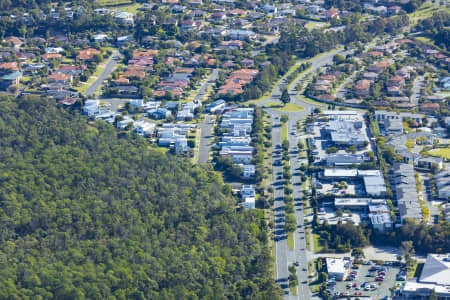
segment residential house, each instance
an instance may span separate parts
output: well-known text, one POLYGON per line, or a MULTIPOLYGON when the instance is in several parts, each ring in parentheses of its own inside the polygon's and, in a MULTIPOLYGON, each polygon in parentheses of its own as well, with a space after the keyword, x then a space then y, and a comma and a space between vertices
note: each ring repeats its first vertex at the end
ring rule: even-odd
POLYGON ((242 49, 243 45, 242 41, 238 40, 232 40, 228 41, 222 41, 220 44, 220 48, 225 49, 231 50, 242 49))
POLYGON ((48 82, 50 83, 54 82, 59 83, 71 83, 73 78, 73 76, 71 75, 60 73, 54 73, 48 76, 48 82))
POLYGON ((16 71, 11 73, 3 75, 0 78, 0 89, 4 91, 8 89, 11 86, 19 84, 22 77, 22 72, 18 71, 16 71))
POLYGON ((123 24, 129 25, 133 25, 134 21, 134 15, 131 13, 118 10, 115 14, 115 20, 123 24))
POLYGON ((156 124, 154 123, 149 122, 145 120, 140 120, 135 122, 134 121, 135 132, 139 135, 147 137, 152 136, 154 135, 156 124))
POLYGON ((371 82, 367 80, 359 80, 355 86, 354 88, 355 90, 355 94, 359 97, 367 97, 371 94, 370 93, 371 82))
POLYGON ((101 51, 91 48, 86 49, 80 50, 78 56, 77 54, 77 59, 79 60, 88 61, 92 60, 94 55, 99 54, 101 54, 101 51))
POLYGON ((439 104, 437 103, 422 103, 424 104, 420 104, 420 111, 427 113, 432 113, 439 112, 440 108, 439 104))

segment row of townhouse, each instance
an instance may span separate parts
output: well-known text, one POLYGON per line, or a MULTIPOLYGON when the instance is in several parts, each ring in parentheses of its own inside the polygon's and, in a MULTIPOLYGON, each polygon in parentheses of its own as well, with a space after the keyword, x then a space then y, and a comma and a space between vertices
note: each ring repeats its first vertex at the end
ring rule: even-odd
POLYGON ((176 154, 184 153, 189 151, 188 141, 187 137, 189 133, 196 129, 196 125, 192 124, 178 124, 166 123, 161 126, 158 130, 158 145, 164 147, 168 147, 174 150, 176 154))
MULTIPOLYGON (((223 113, 221 122, 218 127, 224 132, 220 140, 215 146, 220 148, 219 156, 230 157, 233 162, 240 165, 242 169, 242 178, 247 179, 254 177, 255 173, 255 165, 251 163, 252 161, 254 149, 251 145, 252 140, 250 135, 252 130, 254 114, 254 108, 234 108, 223 113)), ((240 194, 245 207, 248 209, 255 207, 255 191, 252 185, 243 185, 240 194)))

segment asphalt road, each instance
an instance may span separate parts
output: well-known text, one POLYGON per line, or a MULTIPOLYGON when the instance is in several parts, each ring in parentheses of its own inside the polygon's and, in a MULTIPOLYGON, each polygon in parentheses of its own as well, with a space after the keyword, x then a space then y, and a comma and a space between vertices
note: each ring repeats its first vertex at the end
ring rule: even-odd
POLYGON ((420 76, 416 78, 413 84, 413 88, 411 98, 411 102, 416 106, 418 106, 420 97, 421 97, 421 92, 420 92, 423 87, 424 83, 424 77, 422 76, 420 76))
MULTIPOLYGON (((212 136, 211 133, 214 120, 213 116, 209 115, 206 115, 204 121, 198 125, 201 131, 201 135, 199 149, 198 164, 206 164, 209 160, 209 154, 211 146, 211 140, 212 136)), ((201 87, 195 97, 195 100, 201 101, 205 96, 210 85, 211 85, 217 80, 219 73, 218 69, 213 69, 213 70, 208 79, 201 87)))
POLYGON ((276 281, 283 289, 286 295, 289 295, 288 280, 289 273, 288 270, 288 257, 290 250, 287 245, 286 234, 284 227, 285 223, 284 194, 284 189, 282 176, 283 172, 281 149, 281 127, 279 117, 272 115, 272 160, 273 164, 272 183, 274 190, 274 204, 273 206, 275 227, 274 225, 275 241, 275 250, 276 260, 275 271, 276 281))
POLYGON ((87 96, 95 94, 95 93, 112 72, 114 69, 117 63, 117 61, 120 56, 120 52, 117 50, 115 50, 106 65, 103 71, 97 79, 86 89, 85 94, 87 96))
POLYGON ((195 100, 197 100, 201 101, 205 95, 205 94, 207 91, 207 90, 211 84, 216 81, 219 75, 219 70, 214 68, 208 79, 201 87, 198 92, 196 96, 195 95, 195 100))
POLYGON ((200 143, 199 147, 198 162, 199 164, 203 164, 208 163, 209 158, 209 154, 211 146, 211 137, 212 122, 215 122, 214 121, 211 115, 206 115, 204 121, 198 125, 201 131, 200 143))
MULTIPOLYGON (((291 133, 298 120, 302 120, 306 118, 314 108, 319 107, 323 108, 325 105, 317 105, 310 102, 306 102, 300 97, 295 96, 291 98, 291 102, 303 106, 305 110, 298 112, 282 112, 266 108, 265 111, 270 114, 272 121, 272 141, 273 147, 272 151, 273 171, 274 205, 275 232, 276 282, 279 283, 285 292, 285 299, 307 300, 311 299, 311 295, 308 284, 308 254, 306 248, 306 234, 304 226, 304 214, 301 200, 302 194, 302 190, 300 182, 300 177, 297 170, 300 164, 297 148, 298 133, 292 135, 291 133), (282 150, 277 148, 277 145, 281 145, 281 130, 279 118, 282 115, 289 115, 288 128, 288 139, 290 143, 291 181, 296 210, 295 213, 298 228, 294 235, 295 248, 291 251, 287 245, 286 236, 284 229, 284 220, 285 216, 284 203, 284 193, 282 181, 282 166, 276 165, 276 161, 281 161, 281 154, 276 153, 282 150), (290 293, 288 286, 288 266, 296 262, 300 262, 297 272, 299 283, 297 297, 290 293)), ((296 95, 295 87, 300 81, 304 80, 309 73, 331 62, 334 55, 339 53, 344 55, 349 53, 341 50, 336 50, 319 57, 311 61, 311 68, 296 80, 291 86, 289 93, 291 95, 296 95)), ((277 86, 273 90, 270 98, 256 104, 262 106, 270 102, 279 102, 282 87, 288 85, 284 77, 277 86)))

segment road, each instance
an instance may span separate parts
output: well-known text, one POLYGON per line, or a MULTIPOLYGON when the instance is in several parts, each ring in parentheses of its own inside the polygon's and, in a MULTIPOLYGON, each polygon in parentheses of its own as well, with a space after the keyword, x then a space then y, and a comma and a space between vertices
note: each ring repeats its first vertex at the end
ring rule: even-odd
POLYGON ((422 76, 420 76, 416 78, 413 84, 413 86, 411 98, 411 102, 417 107, 421 96, 421 90, 423 87, 424 81, 424 77, 422 76))
MULTIPOLYGON (((298 132, 294 135, 291 134, 298 120, 302 121, 309 115, 311 111, 318 107, 326 107, 326 105, 317 104, 305 101, 302 97, 298 95, 295 89, 296 85, 301 81, 305 79, 308 74, 331 62, 334 55, 339 54, 347 55, 348 51, 339 50, 335 50, 311 60, 311 67, 292 83, 288 94, 296 96, 292 97, 290 102, 303 106, 305 110, 298 112, 281 112, 276 110, 265 108, 265 111, 271 116, 272 124, 272 141, 273 147, 272 151, 273 171, 274 205, 275 232, 276 282, 279 283, 285 292, 285 299, 294 300, 307 300, 312 299, 308 284, 308 264, 310 255, 308 255, 306 248, 306 232, 304 226, 304 213, 301 199, 303 195, 298 168, 303 161, 299 161, 297 146, 298 132), (294 234, 295 249, 291 251, 287 245, 286 234, 284 231, 284 220, 285 216, 284 205, 284 192, 282 182, 282 166, 277 165, 276 162, 281 160, 281 155, 276 153, 279 150, 276 145, 281 145, 281 130, 279 117, 282 115, 289 115, 288 128, 288 139, 290 143, 291 181, 293 192, 295 211, 298 229, 294 234), (288 288, 288 267, 297 261, 300 263, 297 272, 299 283, 297 296, 293 295, 288 288)), ((257 105, 262 106, 270 102, 279 102, 279 98, 281 94, 281 89, 288 84, 285 79, 289 74, 286 74, 277 86, 273 90, 270 98, 264 101, 258 102, 257 105)), ((304 61, 299 61, 297 65, 301 64, 304 61)))
MULTIPOLYGON (((208 163, 209 159, 209 154, 211 146, 211 139, 212 135, 211 134, 214 118, 212 115, 206 115, 204 121, 198 125, 201 131, 200 144, 199 146, 198 161, 199 164, 203 164, 208 163)), ((216 81, 219 75, 219 70, 214 68, 208 79, 201 87, 196 95, 194 99, 200 101, 205 97, 209 87, 216 81)))
POLYGON ((275 245, 276 263, 275 268, 276 282, 279 283, 287 295, 289 295, 288 282, 288 278, 289 274, 288 269, 288 263, 289 261, 288 256, 290 251, 287 244, 286 237, 286 233, 284 228, 285 224, 284 195, 283 181, 282 177, 283 171, 281 151, 281 127, 279 117, 275 115, 271 115, 272 129, 272 160, 273 164, 272 183, 274 190, 274 203, 273 207, 274 213, 274 223, 275 245))
POLYGON ((120 52, 117 50, 115 50, 109 59, 103 71, 97 79, 86 89, 85 94, 87 96, 93 95, 99 88, 102 84, 110 75, 113 71, 115 67, 120 56, 120 52))
POLYGON ((213 69, 213 70, 209 77, 207 81, 203 83, 203 84, 197 93, 194 99, 200 101, 202 100, 206 93, 210 85, 218 79, 219 74, 219 70, 217 69, 213 69))
POLYGON ((203 164, 208 163, 209 159, 209 154, 211 146, 211 131, 213 124, 214 120, 212 116, 210 115, 206 115, 204 121, 198 125, 201 132, 199 151, 198 158, 198 162, 199 164, 203 164))
MULTIPOLYGON (((354 79, 357 74, 356 70, 352 75, 351 75, 337 88, 335 96, 338 98, 343 99, 345 99, 345 97, 347 93, 347 86, 351 81, 352 83, 354 79)), ((360 71, 362 71, 361 69, 360 71)))

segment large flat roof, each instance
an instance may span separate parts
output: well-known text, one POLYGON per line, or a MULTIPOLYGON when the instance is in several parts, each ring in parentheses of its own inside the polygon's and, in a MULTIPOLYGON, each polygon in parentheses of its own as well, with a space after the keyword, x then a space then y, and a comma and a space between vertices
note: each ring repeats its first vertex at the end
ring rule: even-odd
POLYGON ((349 266, 349 262, 339 258, 326 258, 327 268, 328 273, 345 273, 349 266))
POLYGON ((357 175, 357 169, 353 169, 335 168, 328 168, 324 170, 324 176, 327 177, 356 177, 357 175))

